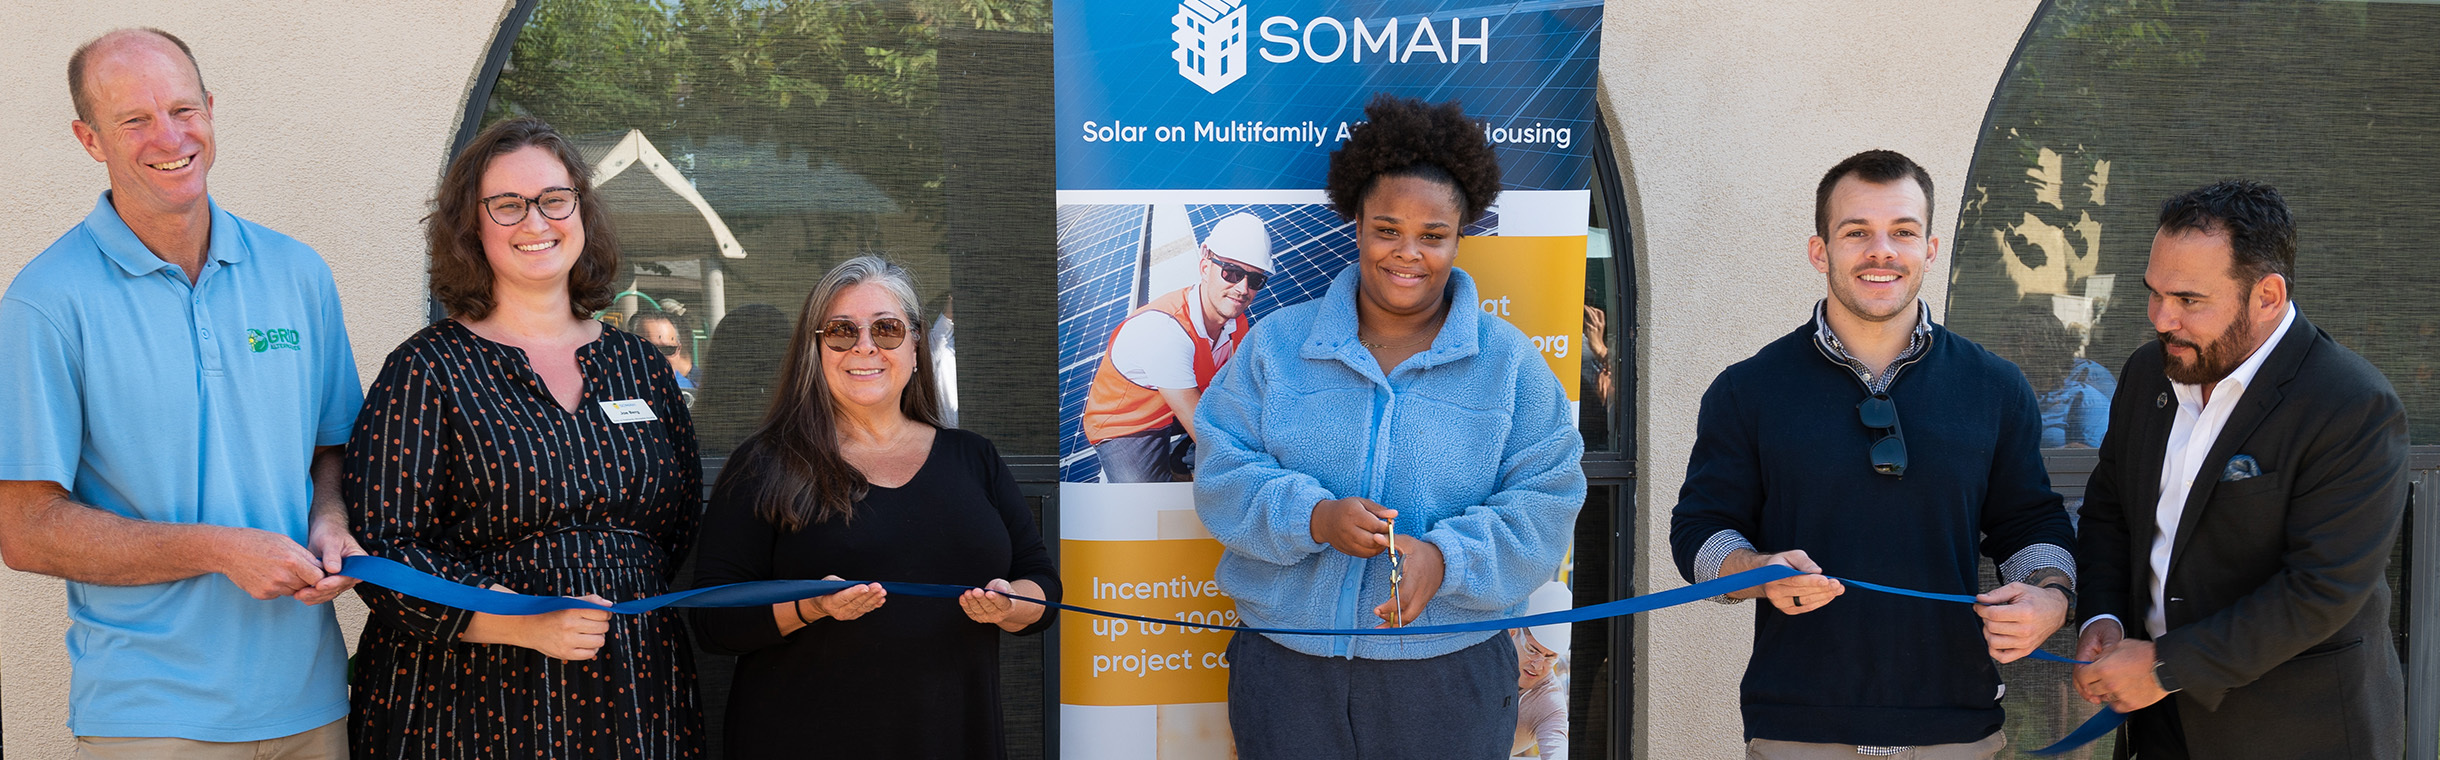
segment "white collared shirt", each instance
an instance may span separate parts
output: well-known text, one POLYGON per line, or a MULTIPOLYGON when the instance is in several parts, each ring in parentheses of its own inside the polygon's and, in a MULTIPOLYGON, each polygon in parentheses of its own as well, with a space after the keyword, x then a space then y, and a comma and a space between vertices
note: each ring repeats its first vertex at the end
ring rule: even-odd
MULTIPOLYGON (((2201 385, 2172 383, 2178 407, 2166 446, 2155 513, 2157 531, 2149 552, 2151 605, 2144 623, 2153 640, 2165 634, 2168 628, 2165 617, 2165 580, 2183 511, 2195 481, 2211 449, 2272 349, 2284 338, 2298 313, 2291 301, 2277 329, 2247 359, 2213 387, 2207 403, 2201 385)), ((2118 619, 2112 615, 2100 615, 2086 625, 2103 618, 2118 619)))

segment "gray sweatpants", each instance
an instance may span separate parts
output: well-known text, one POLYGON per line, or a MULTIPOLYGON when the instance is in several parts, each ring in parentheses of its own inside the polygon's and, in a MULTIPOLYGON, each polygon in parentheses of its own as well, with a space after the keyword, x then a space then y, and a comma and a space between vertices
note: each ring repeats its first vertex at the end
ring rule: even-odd
POLYGON ((1417 660, 1377 660, 1311 656, 1291 650, 1257 633, 1238 633, 1229 646, 1229 716, 1239 759, 1250 760, 1321 758, 1379 759, 1436 758, 1506 758, 1517 726, 1518 665, 1514 646, 1506 636, 1495 635, 1481 643, 1443 656, 1417 660))

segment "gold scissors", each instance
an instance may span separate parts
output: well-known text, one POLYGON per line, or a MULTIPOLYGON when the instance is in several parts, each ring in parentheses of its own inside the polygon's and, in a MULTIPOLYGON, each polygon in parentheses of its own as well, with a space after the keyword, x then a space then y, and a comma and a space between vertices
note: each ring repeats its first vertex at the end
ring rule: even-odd
POLYGON ((1391 585, 1393 614, 1391 622, 1393 627, 1403 627, 1403 606, 1401 601, 1400 588, 1403 580, 1402 555, 1396 544, 1395 517, 1387 519, 1390 542, 1387 553, 1389 561, 1389 578, 1391 585))

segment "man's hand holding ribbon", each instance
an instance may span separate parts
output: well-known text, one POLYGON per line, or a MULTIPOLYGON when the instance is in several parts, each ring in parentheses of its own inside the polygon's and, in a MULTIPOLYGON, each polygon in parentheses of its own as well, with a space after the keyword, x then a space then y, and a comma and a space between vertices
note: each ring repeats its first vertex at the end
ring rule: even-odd
MULTIPOLYGON (((1983 620, 1984 632, 1992 659, 2004 664, 2026 657, 2041 647, 2065 622, 2069 613, 2069 602, 2060 591, 2029 584, 2036 579, 2048 579, 2037 572, 2037 577, 2007 585, 1975 597, 1975 611, 1983 620)), ((2055 574, 2049 577, 2064 578, 2064 574, 2055 574)))
POLYGON ((2169 694, 2156 675, 2157 653, 2152 641, 2125 638, 2123 629, 2116 619, 2101 619, 2087 626, 2081 638, 2076 658, 2092 663, 2074 668, 2073 679, 2079 692, 2088 702, 2108 705, 2123 714, 2154 705, 2169 694))
POLYGON ((1766 598, 1783 613, 1793 615, 1819 610, 1846 590, 1845 584, 1823 574, 1823 569, 1802 550, 1792 550, 1770 554, 1764 554, 1741 548, 1732 551, 1722 562, 1720 573, 1723 577, 1769 565, 1786 566, 1805 574, 1773 581, 1758 587, 1730 593, 1728 597, 1734 599, 1766 598))

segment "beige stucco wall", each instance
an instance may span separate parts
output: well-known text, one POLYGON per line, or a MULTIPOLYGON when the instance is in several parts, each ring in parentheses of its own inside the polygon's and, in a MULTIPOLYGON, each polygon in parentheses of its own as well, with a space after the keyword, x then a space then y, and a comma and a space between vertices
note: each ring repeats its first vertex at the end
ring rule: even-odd
MULTIPOLYGON (((1639 507, 1645 592, 1684 585, 1670 558, 1667 521, 1685 472, 1700 396, 1716 374, 1807 319, 1826 282, 1805 260, 1815 186, 1822 172, 1853 152, 1878 147, 1904 152, 1929 168, 1937 188, 1935 228, 1945 243, 1955 226, 1961 186, 1989 99, 2038 2, 2028 0, 1967 3, 1871 0, 1699 3, 1610 1, 1605 21, 1602 58, 1603 93, 1632 205, 1639 293, 1639 507)), ((1736 691, 1750 643, 1752 608, 1702 604, 1638 616, 1637 756, 1647 758, 1741 758, 1736 691)), ((1944 259, 1926 279, 1925 293, 1939 315, 1948 270, 1944 259)))
MULTIPOLYGON (((210 178, 215 198, 226 209, 297 237, 321 251, 335 271, 360 369, 368 380, 388 351, 421 324, 425 313, 419 219, 490 39, 510 5, 506 0, 423 0, 412 3, 277 3, 183 0, 97 4, 80 0, 13 0, 0 28, 0 163, 7 177, 0 190, 0 288, 34 255, 89 212, 107 176, 78 146, 67 127, 73 116, 63 75, 72 48, 110 28, 154 25, 179 35, 193 46, 215 100, 218 159, 210 178)), ((0 724, 9 758, 67 757, 64 586, 58 580, 0 569, 0 724)), ((342 601, 351 643, 363 612, 351 594, 342 601)))

